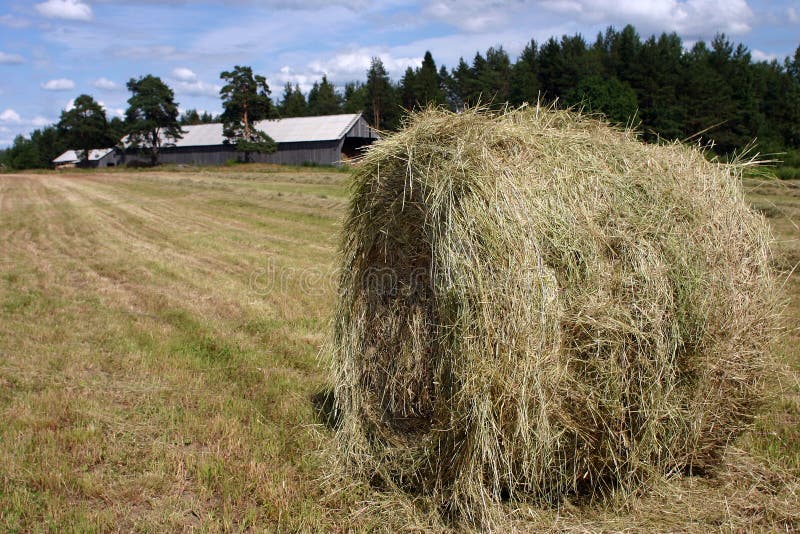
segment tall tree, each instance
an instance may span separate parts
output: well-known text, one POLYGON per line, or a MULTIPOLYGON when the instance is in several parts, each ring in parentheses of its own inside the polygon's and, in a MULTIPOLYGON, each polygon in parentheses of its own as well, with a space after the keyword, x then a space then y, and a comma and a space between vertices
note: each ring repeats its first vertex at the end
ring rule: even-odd
POLYGON ((103 148, 116 142, 110 139, 109 125, 103 108, 90 95, 82 94, 76 98, 71 109, 62 111, 57 127, 63 139, 70 148, 76 150, 81 164, 85 164, 88 160, 91 149, 103 148))
POLYGON ((686 111, 680 97, 681 88, 685 82, 685 68, 682 62, 683 46, 681 38, 675 33, 661 35, 658 39, 651 37, 642 44, 638 56, 640 74, 637 78, 636 90, 639 109, 638 117, 641 121, 645 138, 651 140, 658 138, 674 139, 682 137, 686 111))
POLYGON ((18 134, 15 138, 11 147, 6 150, 3 155, 3 164, 12 169, 20 170, 40 167, 41 163, 41 158, 36 143, 18 134))
POLYGON ((126 120, 128 127, 129 141, 132 147, 142 148, 149 152, 151 164, 157 165, 161 147, 172 144, 182 137, 182 132, 178 119, 179 113, 178 106, 175 101, 173 91, 159 77, 148 75, 137 79, 130 79, 126 87, 133 94, 128 100, 129 107, 126 112, 126 120))
POLYGON ((309 93, 308 100, 308 104, 309 114, 313 116, 328 115, 337 114, 341 112, 341 98, 337 93, 334 86, 327 79, 326 75, 323 75, 321 82, 315 82, 309 93))
POLYGON ((535 40, 531 40, 525 47, 517 60, 512 67, 511 72, 511 85, 509 98, 512 105, 520 105, 524 103, 535 103, 538 101, 540 88, 538 78, 538 47, 535 40))
POLYGON ((415 71, 416 102, 421 106, 432 104, 435 105, 441 105, 445 103, 445 96, 442 90, 442 81, 439 76, 435 62, 430 51, 426 51, 421 66, 415 71))
POLYGON ((122 118, 116 116, 111 118, 108 122, 110 140, 111 142, 106 146, 115 146, 119 145, 121 141, 126 134, 127 130, 127 126, 125 122, 122 118))
POLYGON ((279 107, 278 112, 281 117, 299 117, 308 115, 306 99, 302 92, 297 84, 293 88, 290 82, 286 82, 279 107))
POLYGON ((346 113, 357 113, 364 112, 366 105, 367 92, 366 85, 359 82, 350 82, 345 85, 343 99, 343 111, 346 113))
MULTIPOLYGON (((53 160, 69 148, 65 137, 56 126, 47 126, 43 128, 35 130, 31 135, 31 142, 36 146, 39 157, 39 163, 38 167, 45 168, 51 167, 53 160)), ((117 141, 123 136, 122 132, 119 136, 112 136, 108 140, 113 139, 117 141)), ((110 146, 110 143, 97 146, 110 146)), ((109 131, 114 131, 110 127, 109 131)))
POLYGON ((399 91, 400 103, 404 109, 410 111, 414 109, 418 103, 417 96, 417 82, 414 69, 409 66, 404 73, 399 85, 399 91))
POLYGON ((455 80, 445 65, 442 65, 439 70, 438 76, 445 106, 451 110, 454 111, 458 109, 460 104, 460 99, 458 95, 455 80))
POLYGON ((569 92, 565 99, 571 104, 582 105, 587 107, 589 111, 597 111, 603 113, 610 121, 620 124, 629 123, 637 111, 637 103, 636 94, 630 86, 614 77, 604 78, 595 75, 584 78, 579 82, 575 89, 569 92))
POLYGON ((236 145, 236 150, 244 153, 245 162, 250 162, 250 153, 273 153, 277 148, 275 141, 262 131, 258 130, 255 123, 260 120, 266 119, 274 114, 269 88, 264 76, 253 74, 251 67, 236 65, 232 71, 225 71, 220 74, 220 78, 226 82, 220 91, 223 108, 222 118, 223 126, 223 134, 228 141, 236 145))
POLYGON ((501 108, 507 104, 510 95, 511 69, 511 64, 509 56, 502 47, 495 48, 491 47, 486 52, 485 59, 482 63, 473 65, 474 70, 484 101, 488 102, 492 107, 501 108))
POLYGON ((201 124, 201 120, 199 112, 195 109, 189 109, 182 113, 179 118, 179 123, 182 125, 196 125, 201 124))
POLYGON ((391 83, 382 61, 379 57, 373 57, 367 74, 365 110, 368 120, 375 129, 389 129, 395 127, 398 113, 394 87, 391 83))
POLYGON ((730 120, 732 99, 729 87, 722 75, 715 67, 715 63, 719 64, 720 58, 713 58, 713 53, 703 41, 698 41, 685 58, 686 66, 682 94, 682 98, 686 111, 686 119, 684 123, 684 137, 699 135, 717 142, 717 150, 724 151, 732 149, 723 130, 727 128, 726 123, 730 120))
MULTIPOLYGON (((463 107, 476 104, 480 97, 480 91, 477 85, 473 71, 463 58, 460 58, 457 67, 451 72, 451 82, 452 92, 455 97, 456 105, 456 109, 462 109, 463 107)), ((474 63, 479 63, 484 60, 477 53, 474 63)))

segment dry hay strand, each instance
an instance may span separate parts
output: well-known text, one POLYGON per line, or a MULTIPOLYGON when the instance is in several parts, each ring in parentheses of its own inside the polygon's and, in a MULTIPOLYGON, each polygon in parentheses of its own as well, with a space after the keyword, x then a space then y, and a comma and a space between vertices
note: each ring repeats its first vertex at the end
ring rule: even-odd
POLYGON ((726 444, 750 422, 760 396, 765 359, 779 330, 775 284, 769 268, 770 233, 762 216, 749 210, 739 187, 743 165, 709 161, 701 150, 680 144, 644 145, 634 134, 573 112, 537 107, 495 113, 475 108, 456 114, 434 108, 412 115, 403 130, 372 146, 357 168, 342 238, 340 291, 330 351, 338 422, 335 444, 346 471, 380 486, 430 497, 446 516, 473 525, 491 525, 504 499, 557 502, 567 496, 603 497, 636 493, 656 477, 705 470, 717 462, 726 444))

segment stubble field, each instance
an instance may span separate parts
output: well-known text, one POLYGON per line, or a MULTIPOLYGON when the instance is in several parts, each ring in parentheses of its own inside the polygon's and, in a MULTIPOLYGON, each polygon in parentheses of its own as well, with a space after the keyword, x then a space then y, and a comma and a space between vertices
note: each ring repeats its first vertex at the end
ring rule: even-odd
MULTIPOLYGON (((245 165, 233 168, 127 172, 82 171, 0 175, 0 531, 202 531, 360 531, 444 528, 401 496, 387 496, 360 485, 325 484, 328 468, 322 451, 331 433, 323 423, 326 376, 319 350, 326 336, 335 296, 335 254, 338 228, 347 200, 347 172, 245 165)), ((510 528, 581 531, 601 530, 724 531, 747 529, 800 530, 800 388, 800 273, 787 274, 800 262, 800 182, 745 181, 750 202, 770 220, 777 238, 775 259, 789 304, 787 338, 775 356, 779 368, 770 377, 771 396, 751 429, 735 442, 718 473, 670 481, 627 506, 562 507, 543 510, 509 503, 510 528)))

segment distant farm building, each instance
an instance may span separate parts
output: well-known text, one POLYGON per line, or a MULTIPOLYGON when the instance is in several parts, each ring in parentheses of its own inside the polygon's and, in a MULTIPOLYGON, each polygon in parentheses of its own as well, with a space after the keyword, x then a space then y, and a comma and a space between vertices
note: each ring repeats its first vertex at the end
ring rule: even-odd
POLYGON ((81 162, 80 151, 72 150, 68 150, 53 160, 53 163, 56 168, 70 168, 79 166, 88 167, 110 167, 118 164, 119 157, 114 148, 104 148, 102 149, 94 149, 89 151, 89 156, 85 162, 81 162))
MULTIPOLYGON (((295 165, 306 164, 333 165, 357 155, 361 149, 375 141, 379 137, 359 113, 322 116, 289 118, 256 122, 256 127, 271 137, 277 144, 277 151, 271 154, 250 153, 251 161, 295 165)), ((222 123, 182 126, 184 136, 175 142, 171 140, 162 147, 159 157, 160 163, 208 165, 220 165, 232 160, 243 160, 244 154, 236 151, 235 145, 228 143, 224 137, 222 123)), ((128 149, 125 155, 127 162, 141 157, 136 150, 128 149)))
MULTIPOLYGON (((379 138, 378 134, 370 127, 362 115, 358 113, 308 117, 301 117, 258 121, 256 127, 270 136, 277 144, 277 151, 271 154, 250 153, 250 161, 296 165, 307 164, 334 165, 358 155, 361 150, 379 138)), ((236 151, 235 145, 224 139, 222 123, 214 123, 189 126, 182 126, 183 136, 180 140, 165 139, 159 154, 159 163, 206 165, 220 165, 230 161, 243 161, 244 154, 236 151)), ((135 148, 109 149, 92 150, 86 166, 103 167, 149 161, 149 157, 135 148)), ((78 166, 79 159, 75 150, 69 150, 52 161, 57 168, 78 166)), ((120 143, 126 145, 127 138, 120 143)))

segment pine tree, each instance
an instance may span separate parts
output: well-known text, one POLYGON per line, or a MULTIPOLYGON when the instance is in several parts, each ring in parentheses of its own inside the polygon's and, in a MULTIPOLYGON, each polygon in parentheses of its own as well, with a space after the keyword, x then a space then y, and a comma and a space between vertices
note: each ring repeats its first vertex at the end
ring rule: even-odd
POLYGON ((350 82, 345 85, 343 99, 343 111, 346 113, 362 113, 366 108, 366 100, 367 96, 366 85, 356 82, 350 82))
POLYGON ((375 129, 391 129, 396 126, 399 114, 395 94, 395 90, 390 81, 382 61, 377 57, 373 57, 370 68, 367 74, 365 108, 367 119, 375 129))
POLYGON ((236 150, 244 153, 244 161, 249 163, 251 152, 270 153, 277 149, 276 142, 265 133, 257 129, 256 122, 273 116, 274 112, 270 95, 270 90, 264 76, 260 75, 253 75, 251 67, 236 65, 232 71, 223 71, 220 76, 226 83, 220 91, 223 108, 222 120, 223 124, 223 134, 228 141, 236 144, 236 150))
POLYGON ((685 67, 682 59, 683 53, 683 45, 679 36, 675 33, 668 34, 664 33, 657 39, 653 36, 646 40, 640 48, 638 57, 640 74, 637 78, 636 92, 639 108, 638 118, 641 122, 646 139, 654 140, 658 137, 670 139, 680 138, 683 134, 683 128, 686 112, 681 100, 679 93, 685 81, 685 67))
POLYGON ((126 86, 132 94, 128 101, 129 106, 126 112, 126 120, 131 146, 143 148, 150 152, 151 165, 156 165, 162 145, 173 143, 182 137, 182 132, 178 119, 178 106, 174 99, 174 93, 160 78, 150 75, 137 79, 131 79, 126 86))
POLYGON ((445 65, 441 65, 438 76, 445 106, 452 111, 459 109, 460 100, 456 88, 455 80, 451 74, 447 69, 445 65))
POLYGON ((417 107, 418 102, 417 85, 417 81, 414 69, 408 66, 400 82, 399 89, 400 99, 400 103, 404 109, 410 111, 417 107))
POLYGON ((283 95, 279 107, 278 112, 281 117, 301 117, 308 115, 308 106, 305 97, 297 84, 293 88, 290 82, 287 82, 284 87, 283 95))
POLYGON ((189 109, 182 113, 179 118, 179 123, 182 125, 196 125, 201 123, 200 113, 195 109, 189 109))
POLYGON ((72 109, 63 111, 57 126, 62 137, 68 146, 76 151, 80 160, 80 164, 86 164, 92 149, 102 148, 115 143, 110 138, 109 125, 103 108, 90 95, 82 94, 75 99, 72 109))
POLYGON ((434 59, 429 51, 426 51, 421 66, 415 71, 415 103, 421 106, 431 105, 441 105, 445 103, 444 94, 441 87, 441 83, 434 59))
POLYGON ((535 40, 531 40, 525 47, 517 60, 511 68, 511 83, 509 99, 512 105, 520 105, 524 103, 535 103, 538 101, 540 88, 538 78, 538 48, 535 40))
POLYGON ((326 75, 323 75, 321 82, 315 82, 309 94, 308 101, 308 106, 309 114, 313 116, 328 115, 337 114, 341 112, 341 97, 336 93, 335 88, 327 79, 326 75))

